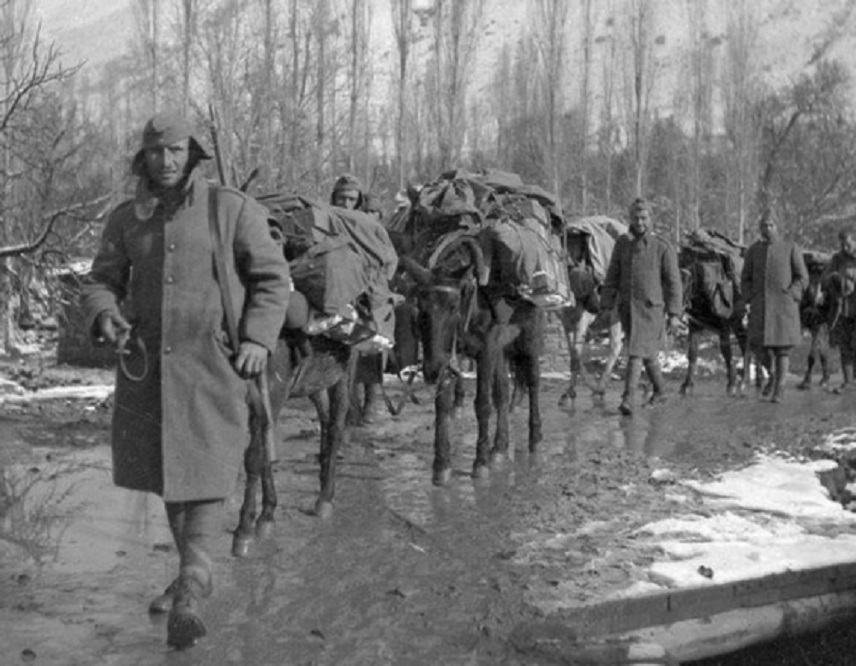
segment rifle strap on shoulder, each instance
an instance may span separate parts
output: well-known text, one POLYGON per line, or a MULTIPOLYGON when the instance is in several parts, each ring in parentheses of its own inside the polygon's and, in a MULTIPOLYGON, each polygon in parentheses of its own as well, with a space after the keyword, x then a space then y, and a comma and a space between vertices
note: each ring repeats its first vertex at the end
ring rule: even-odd
MULTIPOLYGON (((228 270, 225 255, 225 246, 218 217, 219 210, 216 185, 210 185, 209 189, 208 216, 213 253, 215 280, 218 283, 232 352, 237 356, 240 345, 237 315, 235 311, 235 303, 231 295, 228 270)), ((251 411, 260 419, 263 430, 264 441, 269 463, 277 460, 272 431, 273 420, 266 374, 262 373, 258 378, 247 381, 249 406, 251 411)))
POLYGON ((213 251, 215 279, 219 286, 230 342, 233 353, 238 354, 239 340, 238 324, 228 278, 228 272, 225 259, 225 249, 218 217, 219 208, 217 197, 217 186, 211 184, 209 188, 208 215, 213 251))

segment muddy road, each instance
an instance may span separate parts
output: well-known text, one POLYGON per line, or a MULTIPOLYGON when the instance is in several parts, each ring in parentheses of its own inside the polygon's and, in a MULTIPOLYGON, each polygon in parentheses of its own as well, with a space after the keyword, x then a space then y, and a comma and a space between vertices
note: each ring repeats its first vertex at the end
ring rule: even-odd
MULTIPOLYGON (((545 440, 537 457, 526 453, 525 408, 512 414, 512 459, 485 481, 469 478, 474 447, 473 382, 469 379, 467 404, 457 419, 456 473, 446 489, 430 484, 434 411, 430 388, 416 388, 421 402, 368 428, 354 429, 340 463, 334 514, 326 521, 311 515, 317 489, 317 430, 309 401, 291 401, 279 417, 276 479, 279 498, 275 535, 242 561, 229 556, 230 533, 238 517, 239 487, 227 503, 213 596, 202 606, 210 634, 191 650, 176 653, 165 646, 165 617, 149 617, 146 604, 171 580, 177 565, 160 500, 112 487, 108 441, 109 407, 94 400, 61 400, 0 405, 0 663, 148 665, 171 664, 552 664, 509 638, 516 625, 547 620, 556 608, 598 599, 641 579, 654 554, 633 539, 633 529, 697 502, 691 494, 676 496, 673 486, 649 483, 652 471, 668 469, 680 478, 703 479, 746 462, 757 452, 774 448, 797 453, 812 446, 833 429, 851 425, 856 396, 795 391, 796 375, 781 405, 725 396, 721 377, 700 378, 693 398, 678 398, 676 375, 671 376, 671 402, 628 419, 617 416, 620 382, 613 382, 602 404, 584 392, 571 410, 556 407, 564 382, 546 377, 541 385, 545 440)), ((81 381, 110 383, 110 374, 94 373, 81 381)), ((401 387, 392 379, 389 395, 396 399, 401 387)))

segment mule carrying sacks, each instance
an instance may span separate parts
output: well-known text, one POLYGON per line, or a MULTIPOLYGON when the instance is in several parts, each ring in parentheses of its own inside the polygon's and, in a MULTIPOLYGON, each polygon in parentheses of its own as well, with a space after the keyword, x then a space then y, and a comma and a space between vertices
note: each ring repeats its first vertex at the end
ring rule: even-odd
POLYGON ((692 285, 690 307, 700 313, 722 319, 731 318, 736 312, 740 298, 739 287, 739 277, 742 269, 744 248, 719 232, 712 230, 697 229, 686 233, 679 254, 679 262, 682 270, 689 271, 692 285))
POLYGON ((557 199, 537 186, 525 185, 517 174, 491 169, 476 173, 458 170, 444 173, 441 177, 423 187, 416 198, 408 229, 402 230, 409 238, 417 259, 431 267, 440 253, 445 238, 462 234, 475 236, 481 246, 489 269, 489 282, 494 287, 514 293, 546 307, 560 307, 572 302, 560 239, 553 230, 561 226, 561 210, 557 199))
POLYGON ((257 199, 270 210, 272 232, 280 238, 290 269, 295 288, 305 296, 314 313, 306 327, 308 334, 322 333, 356 344, 377 334, 387 341, 392 339, 394 326, 393 309, 398 297, 389 290, 389 281, 397 266, 397 258, 384 228, 372 217, 362 212, 332 207, 295 194, 273 194, 257 199))

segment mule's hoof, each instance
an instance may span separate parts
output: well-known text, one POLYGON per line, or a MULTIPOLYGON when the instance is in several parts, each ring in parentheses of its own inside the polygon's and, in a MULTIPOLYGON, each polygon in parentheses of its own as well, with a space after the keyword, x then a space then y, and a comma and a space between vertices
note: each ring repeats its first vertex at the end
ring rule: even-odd
POLYGON ((333 503, 329 501, 319 499, 315 505, 315 515, 319 518, 324 520, 328 519, 332 516, 333 510, 333 503))
POLYGON ((261 519, 256 522, 255 535, 258 540, 266 540, 272 537, 274 529, 274 520, 261 520, 261 519))
POLYGON ((231 551, 233 556, 241 558, 248 556, 254 539, 252 536, 244 535, 236 535, 233 538, 232 550, 231 551))
POLYGON ((507 460, 507 456, 504 452, 496 451, 491 453, 490 460, 490 467, 502 467, 507 460))
POLYGON ((472 473, 472 479, 482 480, 490 478, 490 470, 489 466, 481 463, 474 465, 472 473))
POLYGON ((433 485, 438 486, 444 486, 448 485, 451 479, 451 469, 447 468, 442 469, 433 473, 432 481, 433 485))

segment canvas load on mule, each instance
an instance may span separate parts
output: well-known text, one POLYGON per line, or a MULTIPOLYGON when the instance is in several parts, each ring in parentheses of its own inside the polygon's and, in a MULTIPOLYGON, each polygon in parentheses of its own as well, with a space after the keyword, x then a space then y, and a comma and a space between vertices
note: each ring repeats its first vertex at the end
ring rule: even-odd
POLYGON ((580 263, 589 268, 597 284, 601 284, 605 278, 608 265, 617 239, 628 232, 627 225, 613 218, 600 215, 575 218, 567 221, 564 227, 569 258, 573 260, 572 265, 580 263))
POLYGON ((563 307, 572 302, 561 242, 557 232, 561 227, 561 208, 556 198, 537 186, 525 184, 517 174, 492 169, 479 172, 457 171, 447 172, 421 188, 414 200, 412 212, 404 234, 409 236, 409 246, 414 248, 415 257, 430 266, 450 236, 472 235, 480 242, 489 268, 489 281, 493 287, 504 287, 545 307, 563 307))
POLYGON ((260 196, 258 200, 269 210, 272 233, 279 238, 288 261, 295 289, 306 297, 310 310, 304 329, 308 334, 323 334, 367 349, 389 349, 392 345, 394 326, 393 310, 400 297, 390 290, 389 282, 397 266, 397 257, 386 232, 377 220, 363 212, 336 208, 296 194, 285 193, 260 196))
POLYGON ((739 283, 743 262, 744 247, 716 230, 695 229, 685 233, 679 252, 679 262, 682 270, 689 271, 691 278, 693 306, 695 310, 720 318, 727 319, 733 315, 739 298, 739 283))

